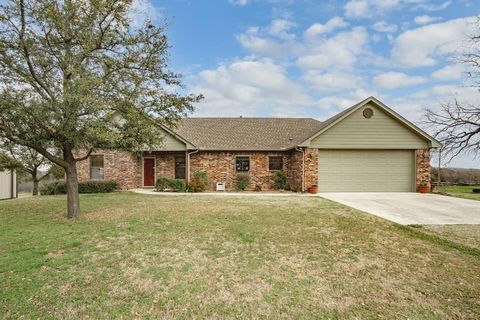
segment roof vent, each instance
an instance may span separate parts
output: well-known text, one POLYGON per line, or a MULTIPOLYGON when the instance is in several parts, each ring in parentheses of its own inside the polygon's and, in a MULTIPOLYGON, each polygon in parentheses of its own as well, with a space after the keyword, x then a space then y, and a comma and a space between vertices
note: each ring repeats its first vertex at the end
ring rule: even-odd
POLYGON ((240 114, 239 118, 243 118, 242 114, 241 116, 240 114))

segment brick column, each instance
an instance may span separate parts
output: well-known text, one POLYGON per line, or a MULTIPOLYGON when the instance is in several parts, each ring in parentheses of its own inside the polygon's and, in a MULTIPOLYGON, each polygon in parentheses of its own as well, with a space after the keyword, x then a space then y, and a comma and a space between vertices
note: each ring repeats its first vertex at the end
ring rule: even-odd
POLYGON ((306 148, 305 151, 305 191, 306 191, 313 185, 317 185, 318 183, 318 156, 319 154, 318 149, 314 148, 306 148))
POLYGON ((417 190, 422 181, 427 181, 429 189, 431 186, 431 179, 430 150, 428 149, 417 149, 416 152, 416 186, 417 190))

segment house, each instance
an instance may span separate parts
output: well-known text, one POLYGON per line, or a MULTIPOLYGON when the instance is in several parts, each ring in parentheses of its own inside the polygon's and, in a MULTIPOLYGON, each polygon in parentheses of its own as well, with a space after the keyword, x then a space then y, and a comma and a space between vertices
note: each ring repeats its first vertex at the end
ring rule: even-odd
POLYGON ((209 190, 215 190, 216 182, 225 182, 227 189, 234 189, 238 174, 248 174, 250 178, 250 190, 258 186, 265 190, 272 189, 274 175, 279 170, 284 170, 289 184, 305 191, 311 186, 317 184, 320 192, 351 191, 375 191, 406 192, 415 191, 420 183, 430 183, 430 149, 440 147, 440 143, 372 96, 323 122, 307 118, 184 118, 175 129, 164 128, 164 147, 158 151, 135 154, 119 150, 97 150, 89 159, 78 164, 78 173, 80 181, 95 179, 116 180, 122 189, 153 187, 157 177, 184 179, 188 182, 195 170, 205 170, 209 176, 209 190))
POLYGON ((6 170, 4 171, 0 171, 0 200, 16 198, 18 196, 17 187, 17 183, 16 172, 13 170, 6 170))

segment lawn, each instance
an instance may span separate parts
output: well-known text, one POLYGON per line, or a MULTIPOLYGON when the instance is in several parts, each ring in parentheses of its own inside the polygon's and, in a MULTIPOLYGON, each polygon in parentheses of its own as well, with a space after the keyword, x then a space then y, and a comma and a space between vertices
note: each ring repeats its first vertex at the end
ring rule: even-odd
POLYGON ((472 190, 474 188, 480 188, 480 184, 476 186, 442 186, 435 188, 435 192, 452 196, 468 199, 476 200, 480 200, 480 193, 473 193, 472 190))
POLYGON ((53 196, 0 201, 0 315, 5 318, 164 318, 403 318, 480 318, 480 256, 477 251, 462 250, 438 240, 435 236, 424 236, 420 229, 400 226, 324 199, 311 197, 236 197, 152 196, 129 193, 116 193, 104 195, 81 195, 83 215, 75 220, 64 219, 65 196, 53 196))

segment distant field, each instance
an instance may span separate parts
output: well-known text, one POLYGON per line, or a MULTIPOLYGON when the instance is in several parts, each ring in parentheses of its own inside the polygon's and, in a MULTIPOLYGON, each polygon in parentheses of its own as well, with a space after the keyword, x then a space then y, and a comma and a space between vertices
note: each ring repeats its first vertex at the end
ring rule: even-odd
POLYGON ((472 190, 474 188, 480 188, 480 184, 475 186, 448 186, 438 187, 433 191, 435 192, 444 194, 467 199, 480 200, 480 193, 473 193, 472 190))

